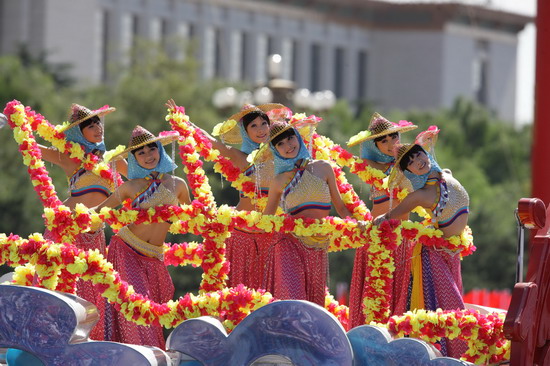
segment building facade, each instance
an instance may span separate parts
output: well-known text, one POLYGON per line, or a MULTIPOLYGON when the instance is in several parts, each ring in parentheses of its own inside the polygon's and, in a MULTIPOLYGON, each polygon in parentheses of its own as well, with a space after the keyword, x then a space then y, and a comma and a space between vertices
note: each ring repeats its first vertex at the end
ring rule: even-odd
POLYGON ((130 63, 130 51, 138 38, 167 43, 169 39, 193 40, 197 47, 194 55, 185 55, 184 48, 172 50, 173 57, 196 56, 201 64, 200 71, 202 79, 222 78, 230 81, 265 82, 268 78, 266 56, 276 53, 282 56, 282 78, 294 81, 296 86, 314 91, 328 89, 353 103, 370 102, 380 110, 416 108, 420 109, 450 106, 459 95, 474 100, 493 110, 502 119, 514 121, 515 109, 517 35, 531 19, 527 17, 478 7, 449 3, 392 4, 381 1, 355 0, 263 1, 229 0, 0 0, 0 55, 14 53, 19 44, 25 44, 32 50, 47 50, 50 62, 72 63, 75 77, 83 83, 107 82, 117 77, 110 65, 130 63))

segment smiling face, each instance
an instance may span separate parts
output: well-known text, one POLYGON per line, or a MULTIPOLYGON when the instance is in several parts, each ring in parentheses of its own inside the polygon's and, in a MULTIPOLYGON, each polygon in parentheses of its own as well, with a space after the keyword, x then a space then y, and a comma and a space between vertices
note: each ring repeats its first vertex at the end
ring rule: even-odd
POLYGON ((259 144, 260 143, 266 142, 269 136, 269 123, 265 119, 259 116, 252 120, 246 127, 246 131, 250 139, 254 142, 259 144))
POLYGON ((377 139, 375 139, 375 143, 378 150, 384 154, 389 156, 393 156, 394 154, 394 146, 400 141, 398 133, 393 133, 388 135, 387 135, 377 139))
POLYGON ((160 159, 160 153, 156 143, 152 143, 140 148, 136 150, 132 151, 137 162, 142 168, 151 170, 155 168, 158 164, 160 159))
POLYGON ((423 151, 418 151, 412 153, 407 164, 407 170, 416 175, 422 175, 430 172, 431 168, 431 163, 429 158, 427 154, 423 151))
POLYGON ((300 150, 300 145, 297 136, 294 134, 286 136, 277 142, 276 141, 275 147, 278 152, 282 157, 287 159, 296 157, 300 150))
POLYGON ((81 126, 80 125, 82 134, 86 140, 92 143, 99 143, 103 141, 104 135, 104 128, 102 123, 99 118, 95 117, 95 118, 88 122, 88 121, 83 122, 81 126))

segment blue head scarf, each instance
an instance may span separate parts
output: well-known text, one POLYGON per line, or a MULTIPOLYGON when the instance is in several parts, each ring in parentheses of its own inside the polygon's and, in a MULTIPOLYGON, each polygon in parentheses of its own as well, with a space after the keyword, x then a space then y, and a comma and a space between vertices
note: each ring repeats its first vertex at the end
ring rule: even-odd
POLYGON ((294 131, 299 143, 299 151, 296 157, 292 158, 285 158, 281 156, 270 141, 269 146, 273 153, 274 157, 274 166, 275 174, 279 174, 285 172, 290 171, 294 168, 297 161, 301 159, 310 159, 311 156, 301 136, 297 130, 293 128, 294 131))
POLYGON ((89 153, 94 150, 99 150, 105 153, 106 149, 104 140, 98 143, 93 143, 87 140, 83 135, 79 125, 75 125, 77 126, 72 127, 64 132, 67 140, 73 142, 78 143, 83 146, 86 153, 89 153))
POLYGON ((153 172, 166 173, 170 172, 176 169, 177 165, 173 161, 168 155, 165 150, 160 141, 155 141, 159 152, 160 158, 158 163, 156 167, 152 169, 146 169, 140 166, 135 158, 133 153, 131 151, 128 155, 128 179, 133 179, 144 178, 153 172))
POLYGON ((369 140, 365 141, 361 144, 361 159, 368 159, 376 162, 383 163, 392 163, 395 159, 393 156, 387 155, 381 152, 376 145, 374 138, 369 140))
POLYGON ((425 185, 429 175, 433 172, 441 172, 442 170, 435 160, 433 156, 429 153, 425 151, 425 152, 429 159, 431 164, 431 168, 429 172, 425 174, 421 175, 417 175, 407 170, 404 171, 404 175, 408 178, 412 185, 415 191, 421 188, 425 185))
POLYGON ((245 153, 249 154, 253 151, 259 148, 260 144, 256 143, 251 139, 246 131, 245 127, 243 126, 242 122, 239 122, 238 125, 242 139, 242 142, 240 150, 245 153))

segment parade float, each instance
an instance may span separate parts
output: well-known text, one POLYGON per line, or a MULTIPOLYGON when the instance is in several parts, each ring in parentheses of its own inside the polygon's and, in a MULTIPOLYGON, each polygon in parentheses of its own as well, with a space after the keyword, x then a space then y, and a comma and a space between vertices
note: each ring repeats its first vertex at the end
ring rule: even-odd
MULTIPOLYGON (((44 117, 17 101, 11 101, 4 110, 36 192, 44 207, 45 227, 61 239, 53 242, 37 232, 24 238, 14 234, 0 234, 0 263, 14 268, 13 275, 0 285, 0 348, 24 350, 46 365, 111 365, 115 364, 150 365, 258 365, 271 356, 280 356, 279 364, 312 365, 485 365, 512 362, 516 365, 531 356, 547 362, 548 317, 540 302, 550 294, 541 285, 550 283, 542 265, 549 254, 546 235, 536 237, 526 283, 516 285, 510 312, 473 309, 450 311, 433 311, 418 310, 390 317, 391 286, 394 267, 392 255, 404 238, 467 256, 475 250, 470 230, 445 240, 440 232, 421 223, 391 220, 375 226, 369 211, 345 178, 344 167, 370 185, 383 186, 383 178, 361 160, 313 130, 303 136, 311 147, 314 158, 328 160, 334 168, 339 192, 354 219, 330 217, 321 220, 265 215, 255 211, 238 211, 226 205, 217 205, 203 167, 203 161, 214 162, 214 169, 242 193, 254 199, 260 209, 267 199, 257 192, 255 183, 218 152, 198 129, 194 129, 182 106, 168 111, 166 133, 178 133, 178 151, 193 198, 190 205, 160 206, 146 210, 104 208, 98 213, 79 205, 72 211, 63 205, 44 165, 35 139, 37 135, 102 177, 119 180, 118 173, 76 144, 67 143, 59 126, 52 125, 44 117), (224 255, 224 243, 231 227, 310 236, 320 233, 331 237, 329 253, 369 245, 368 290, 363 302, 366 325, 348 330, 348 309, 327 292, 324 308, 305 301, 276 299, 265 290, 225 286, 229 267, 224 255), (199 290, 163 304, 153 302, 124 282, 106 259, 96 251, 83 251, 70 243, 74 236, 102 223, 108 224, 115 231, 132 222, 144 223, 171 222, 171 233, 191 233, 203 238, 202 242, 164 243, 165 265, 202 267, 203 272, 199 290), (168 329, 174 328, 167 342, 167 349, 88 340, 88 333, 98 318, 95 307, 74 295, 76 279, 92 282, 101 292, 128 320, 141 325, 159 324, 168 329), (460 360, 441 356, 434 344, 443 337, 464 340, 469 347, 460 360), (32 286, 38 276, 43 288, 32 286), (366 228, 360 229, 357 221, 367 221, 366 228)), ((545 221, 544 203, 531 199, 520 211, 527 228, 541 228, 545 221)))

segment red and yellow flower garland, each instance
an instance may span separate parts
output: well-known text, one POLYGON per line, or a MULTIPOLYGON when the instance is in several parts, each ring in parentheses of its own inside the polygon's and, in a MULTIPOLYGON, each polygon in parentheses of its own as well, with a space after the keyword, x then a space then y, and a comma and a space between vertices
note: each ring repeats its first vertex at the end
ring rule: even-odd
POLYGON ((313 136, 314 147, 318 150, 323 153, 318 155, 317 159, 333 159, 340 167, 348 167, 352 173, 356 175, 367 184, 372 185, 378 189, 384 189, 384 179, 387 175, 383 172, 368 165, 366 161, 353 155, 343 148, 332 141, 327 137, 315 134, 313 136))
POLYGON ((471 362, 477 365, 495 364, 510 358, 510 343, 504 336, 503 324, 506 317, 506 313, 491 313, 484 316, 476 310, 466 310, 444 311, 440 309, 434 312, 422 310, 416 310, 412 312, 408 312, 401 316, 394 316, 389 319, 387 326, 390 331, 397 336, 401 337, 406 335, 434 343, 444 337, 451 339, 461 339, 468 342, 468 351, 462 355, 461 359, 471 362))
MULTIPOLYGON (((180 299, 163 304, 153 302, 143 295, 135 293, 132 287, 120 279, 119 275, 99 252, 91 250, 84 251, 73 245, 59 244, 46 240, 39 234, 33 234, 27 240, 14 235, 0 234, 0 260, 9 265, 29 263, 34 264, 37 273, 50 273, 48 280, 41 282, 45 287, 55 289, 65 276, 76 276, 88 281, 92 281, 100 290, 103 296, 109 300, 129 320, 141 325, 150 324, 160 324, 168 328, 176 326, 184 320, 204 315, 218 316, 224 319, 223 324, 231 330, 236 324, 252 311, 272 301, 272 296, 262 290, 251 290, 241 286, 231 289, 224 289, 195 296, 190 293, 180 299)), ((28 267, 17 267, 15 279, 17 283, 29 284, 32 278, 28 267)))

